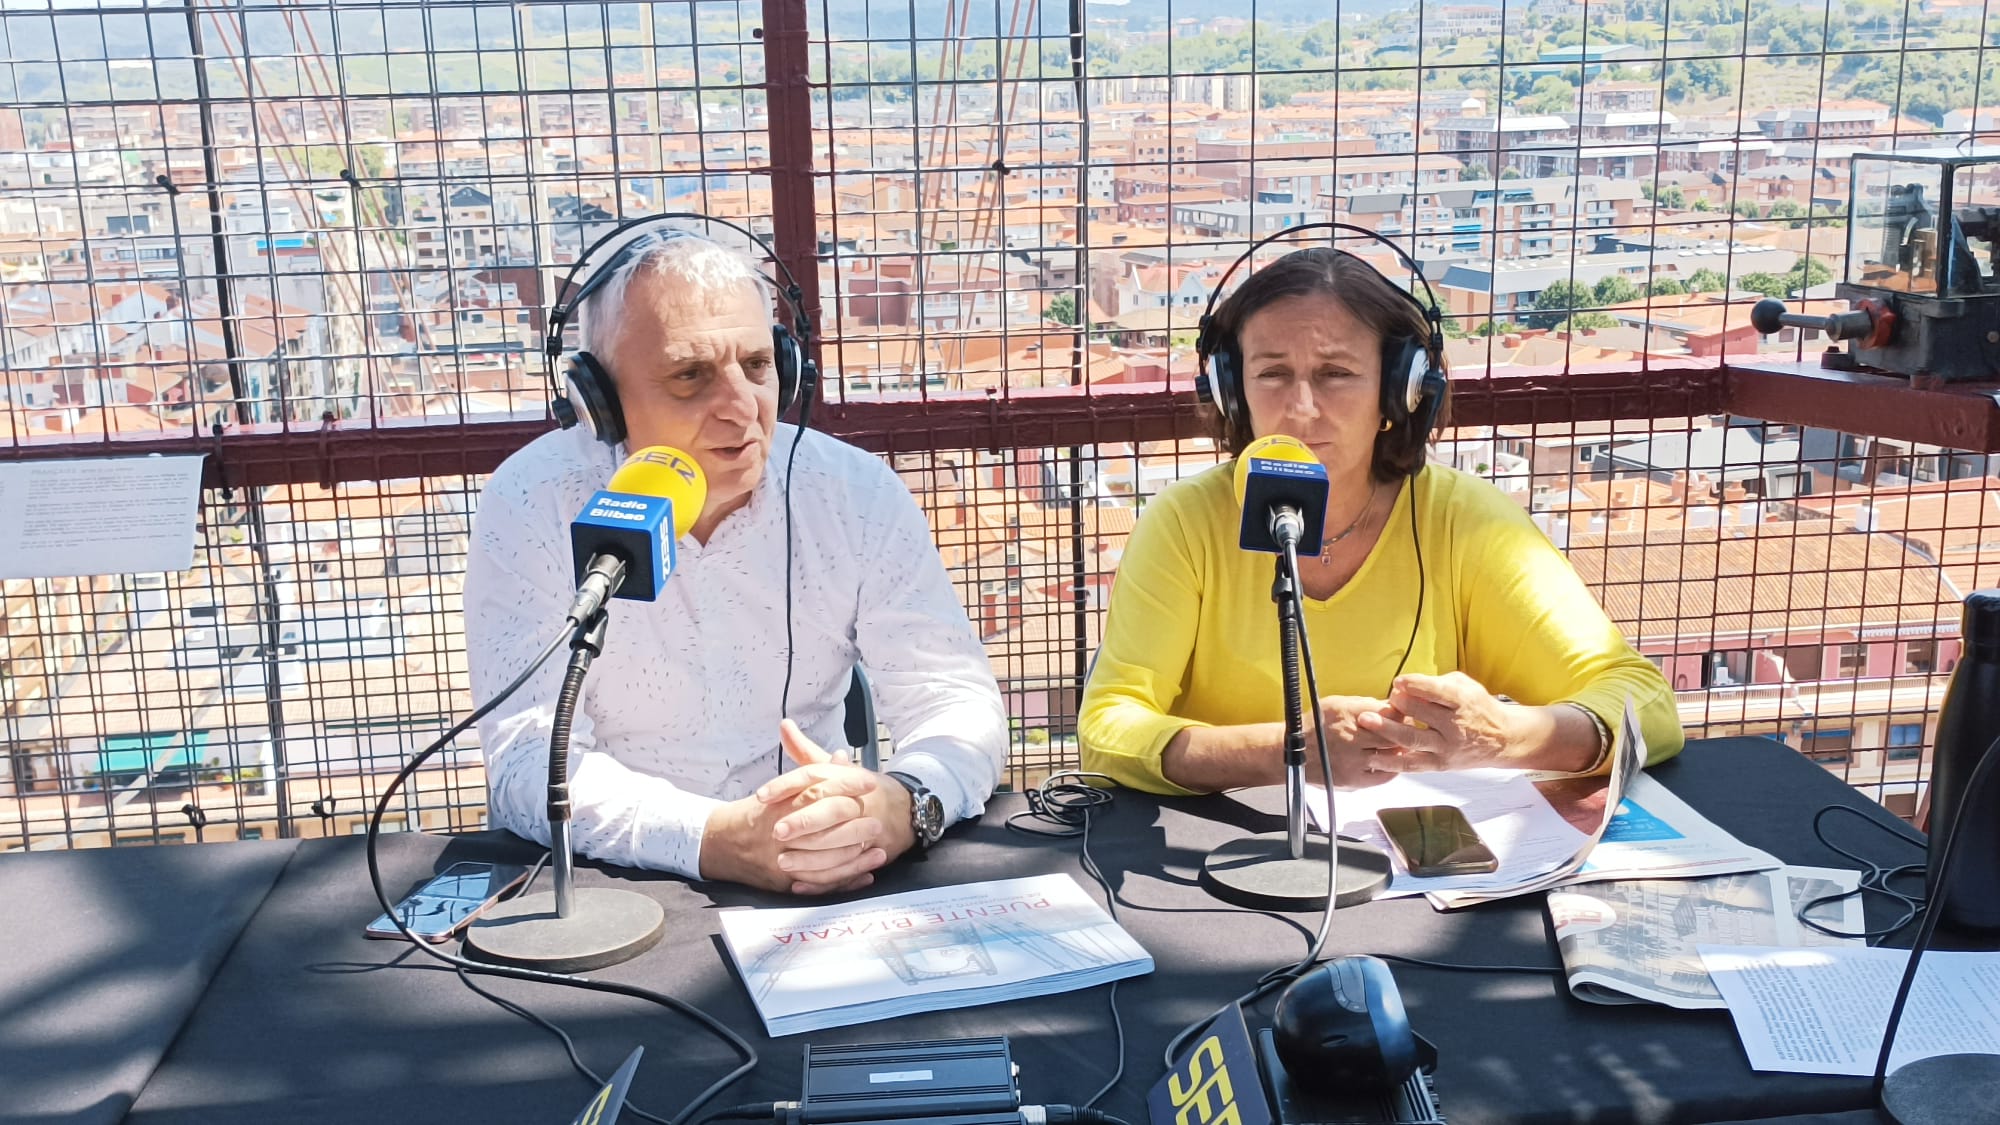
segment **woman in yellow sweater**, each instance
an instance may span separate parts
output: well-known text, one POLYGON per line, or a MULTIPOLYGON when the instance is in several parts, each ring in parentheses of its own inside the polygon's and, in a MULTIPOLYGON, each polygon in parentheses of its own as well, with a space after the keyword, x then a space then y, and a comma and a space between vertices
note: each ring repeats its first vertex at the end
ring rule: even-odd
MULTIPOLYGON (((1433 312, 1357 258, 1329 247, 1295 251, 1248 278, 1216 311, 1201 340, 1205 369, 1226 362, 1215 387, 1226 448, 1238 454, 1258 436, 1285 434, 1309 446, 1330 477, 1322 554, 1300 559, 1303 615, 1323 697, 1318 701, 1337 786, 1366 787, 1406 771, 1501 766, 1580 773, 1607 767, 1610 736, 1631 697, 1653 763, 1676 754, 1684 743, 1672 693, 1658 670, 1629 646, 1567 563, 1521 509, 1484 480, 1423 461, 1431 425, 1443 407, 1442 333, 1433 312)), ((1166 488, 1146 506, 1118 567, 1103 641, 1081 704, 1082 765, 1140 790, 1184 794, 1282 782, 1283 697, 1270 556, 1241 551, 1231 463, 1166 488)))

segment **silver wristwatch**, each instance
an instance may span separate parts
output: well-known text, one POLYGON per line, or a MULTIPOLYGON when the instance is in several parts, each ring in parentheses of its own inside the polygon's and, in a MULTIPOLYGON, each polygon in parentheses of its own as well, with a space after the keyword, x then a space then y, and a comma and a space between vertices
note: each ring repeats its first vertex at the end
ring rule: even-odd
POLYGON ((891 771, 888 775, 906 788, 911 796, 911 818, 916 850, 925 851, 940 838, 945 826, 944 809, 940 798, 915 777, 907 773, 891 771))

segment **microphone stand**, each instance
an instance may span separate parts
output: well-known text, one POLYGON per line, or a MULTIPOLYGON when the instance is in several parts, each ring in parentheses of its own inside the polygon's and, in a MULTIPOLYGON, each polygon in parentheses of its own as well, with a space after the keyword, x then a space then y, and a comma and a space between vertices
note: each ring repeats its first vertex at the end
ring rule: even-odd
POLYGON ((1306 838, 1305 753, 1303 705, 1300 681, 1299 634, 1300 612, 1296 579, 1296 557, 1288 544, 1287 550, 1276 557, 1272 598, 1278 608, 1285 719, 1283 762, 1285 773, 1288 854, 1291 860, 1304 859, 1306 838))
POLYGON ((1373 899, 1388 884, 1391 867, 1387 853, 1355 839, 1337 837, 1330 778, 1323 778, 1327 785, 1328 830, 1323 841, 1308 838, 1306 800, 1304 703, 1300 680, 1303 621, 1296 548, 1302 530, 1296 514, 1288 512, 1273 516, 1273 536, 1280 545, 1272 594, 1278 613, 1285 718, 1284 751, 1286 831, 1246 836, 1218 847, 1204 859, 1200 882, 1213 897, 1250 909, 1288 911, 1355 906, 1373 899))
POLYGON ((575 710, 589 666, 602 651, 609 617, 601 603, 572 629, 570 656, 550 729, 547 812, 550 830, 552 891, 521 896, 493 907, 467 929, 466 950, 479 960, 555 973, 577 973, 620 963, 650 949, 664 935, 664 910, 656 901, 638 892, 609 888, 575 888, 568 772, 568 753, 575 710))
POLYGON ((2000 738, 1996 738, 1986 749, 1968 779, 1954 823, 1942 840, 1933 834, 1928 847, 1941 850, 1936 880, 1891 1006, 1873 1077, 1875 1098, 1897 1125, 1951 1125, 1976 1118, 1978 1105, 1992 1106, 2000 1091, 2000 1053, 1960 1053, 1937 1055, 1911 1062, 1889 1073, 1892 1051, 1919 968, 1944 915, 1949 874, 1961 849, 1960 838, 1974 836, 1963 828, 1970 817, 1992 815, 1996 799, 1987 795, 2000 757, 2000 738))

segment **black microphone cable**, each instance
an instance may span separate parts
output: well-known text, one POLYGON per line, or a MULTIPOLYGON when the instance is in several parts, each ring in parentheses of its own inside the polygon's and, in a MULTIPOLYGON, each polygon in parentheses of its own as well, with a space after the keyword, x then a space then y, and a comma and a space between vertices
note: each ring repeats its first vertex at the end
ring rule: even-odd
MULTIPOLYGON (((481 963, 437 948, 417 938, 386 895, 377 854, 381 822, 393 798, 420 766, 520 689, 583 624, 571 616, 565 626, 514 680, 410 759, 380 794, 369 820, 364 845, 371 888, 382 910, 409 943, 430 957, 454 968, 470 987, 469 974, 480 974, 583 989, 644 1000, 674 1010, 707 1028, 733 1048, 744 1061, 700 1092, 674 1118, 661 1118, 628 1102, 625 1108, 635 1116, 659 1125, 685 1125, 713 1096, 754 1069, 759 1057, 752 1044, 713 1016, 681 999, 639 987, 578 976, 481 963)), ((506 1001, 476 986, 472 990, 512 1013, 526 1017, 555 1033, 564 1043, 573 1064, 589 1080, 601 1086, 602 1080, 579 1061, 571 1038, 554 1024, 511 1001, 506 1001)))
MULTIPOLYGON (((1278 967, 1261 976, 1255 986, 1231 1002, 1237 1007, 1252 1004, 1311 969, 1319 961, 1329 937, 1336 907, 1338 867, 1338 823, 1334 823, 1330 756, 1322 723, 1315 721, 1314 728, 1323 784, 1327 792, 1328 888, 1320 925, 1304 956, 1299 961, 1278 967)), ((1409 477, 1411 538, 1417 564, 1418 592, 1410 635, 1384 697, 1407 666, 1422 620, 1427 584, 1418 529, 1417 473, 1409 477)), ((1295 547, 1285 553, 1291 579, 1299 596, 1294 599, 1295 622, 1307 689, 1316 708, 1319 697, 1310 640, 1303 612, 1303 594, 1295 547)), ((1393 960, 1420 966, 1459 971, 1522 973, 1560 972, 1554 967, 1497 965, 1462 965, 1389 955, 1375 955, 1385 960, 1393 960)), ((1176 1056, 1188 1039, 1213 1022, 1219 1011, 1185 1026, 1170 1040, 1163 1052, 1164 1065, 1171 1071, 1176 1056)))
MULTIPOLYGON (((1089 836, 1093 815, 1113 805, 1115 780, 1105 774, 1088 771, 1061 771, 1048 776, 1040 786, 1025 791, 1029 809, 1009 815, 1004 825, 1009 830, 1046 838, 1080 840, 1080 864, 1104 891, 1108 913, 1113 922, 1120 924, 1115 891, 1091 854, 1089 836)), ((1088 1114, 1121 1081, 1125 1070, 1126 1038, 1118 1002, 1119 981, 1110 982, 1109 1005, 1115 1033, 1115 1066, 1111 1077, 1077 1109, 1088 1114)), ((1095 1119, 1079 1117, 1073 1121, 1086 1122, 1095 1119)), ((1051 1125, 1061 1125, 1052 1117, 1051 1125)))
POLYGON ((1943 847, 1936 869, 1937 875, 1923 919, 1914 938, 1904 972, 1892 1002, 1873 1076, 1873 1102, 1881 1105, 1895 1038, 1923 956, 1928 949, 1943 914, 1942 906, 1949 887, 1948 879, 1966 833, 1961 831, 1968 808, 1974 798, 1982 796, 1987 776, 1995 767, 1996 758, 2000 758, 2000 737, 1996 737, 1988 746, 1967 781, 1960 802, 1957 821, 1941 843, 1933 835, 1928 847, 1943 847))
POLYGON ((1800 924, 1825 935, 1844 938, 1861 938, 1873 945, 1899 932, 1921 917, 1928 907, 1925 893, 1898 890, 1890 884, 1896 879, 1922 875, 1927 868, 1924 861, 1890 865, 1876 862, 1837 844, 1826 835, 1823 822, 1830 813, 1844 812, 1896 838, 1925 849, 1929 843, 1911 831, 1876 820, 1851 805, 1834 804, 1822 807, 1814 815, 1812 826, 1816 839, 1830 850, 1863 868, 1856 889, 1821 895, 1795 907, 1795 918, 1800 924), (1875 894, 1890 900, 1903 910, 1901 914, 1890 926, 1853 932, 1839 930, 1807 916, 1812 910, 1858 895, 1875 894))
MULTIPOLYGON (((1295 545, 1288 542, 1281 556, 1294 591, 1290 622, 1299 640, 1299 655, 1314 713, 1313 729, 1324 789, 1328 792, 1328 856, 1327 889, 1318 929, 1302 959, 1274 968, 1259 978, 1254 987, 1230 1002, 1239 1008, 1255 1002, 1305 973, 1319 960, 1330 933, 1338 896, 1338 827, 1332 823, 1331 758, 1318 708, 1319 692, 1303 608, 1303 593, 1295 545)), ((1212 1023, 1227 1007, 1187 1025, 1172 1037, 1162 1052, 1165 1068, 1173 1070, 1176 1056, 1188 1040, 1212 1023)))

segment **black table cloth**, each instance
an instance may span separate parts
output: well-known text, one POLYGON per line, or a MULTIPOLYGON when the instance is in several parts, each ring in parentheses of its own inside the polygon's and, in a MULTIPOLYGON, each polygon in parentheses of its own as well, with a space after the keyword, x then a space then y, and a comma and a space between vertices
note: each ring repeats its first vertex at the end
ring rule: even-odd
POLYGON ((80 1123, 121 1121, 298 845, 295 840, 188 847, 162 846, 74 852, 15 853, 0 858, 0 1122, 55 1120, 80 1123))
MULTIPOLYGON (((374 913, 358 838, 300 844, 143 1089, 128 1120, 153 1125, 182 1122, 382 1120, 566 1122, 590 1092, 551 1035, 481 999, 418 952, 359 935, 374 913)), ((1721 1121, 1860 1110, 1868 1104, 1866 1080, 1751 1073, 1726 1013, 1588 1005, 1570 997, 1555 974, 1476 974, 1394 965, 1413 1026, 1439 1046, 1438 1098, 1452 1123, 1721 1121)), ((1268 792, 1180 801, 1120 791, 1091 831, 1092 854, 1115 885, 1121 920, 1156 960, 1155 973, 1122 983, 1117 995, 1126 1030, 1125 1076, 1100 1108, 1139 1122, 1167 1039, 1303 952, 1318 916, 1250 914, 1214 903, 1194 880, 1206 851, 1240 833, 1274 828, 1268 792)), ((763 1064, 712 1104, 796 1098, 803 1042, 845 1043, 1008 1034, 1029 1102, 1082 1102, 1108 1078, 1117 1062, 1106 988, 767 1040, 717 936, 719 908, 792 901, 645 873, 580 868, 582 885, 620 884, 653 895, 668 911, 668 937, 642 958, 596 975, 666 992, 704 1008, 759 1045, 763 1064)), ((1697 743, 1653 774, 1723 828, 1793 864, 1846 865, 1811 836, 1810 819, 1821 806, 1841 802, 1891 820, 1838 780, 1774 741, 1737 739, 1697 743)), ((484 985, 564 1026, 590 1063, 607 1072, 636 1044, 648 1049, 631 1098, 664 1116, 735 1063, 726 1046, 682 1017, 640 1001, 532 983, 482 978, 484 985)), ((1417 898, 1375 902, 1337 916, 1329 951, 1381 953, 1472 964, 1557 965, 1541 895, 1442 915, 1417 898)), ((931 855, 884 871, 870 895, 1027 874, 1068 872, 1095 897, 1101 893, 1080 868, 1077 844, 1008 833, 1001 824, 1023 801, 1003 794, 980 823, 955 830, 931 855)), ((531 859, 535 849, 498 833, 458 838, 385 836, 384 866, 392 896, 461 858, 531 859)), ((1919 850, 1846 817, 1829 828, 1853 849, 1887 863, 1916 859, 1919 850)), ((1269 1001, 1250 1014, 1268 1020, 1269 1001)))

